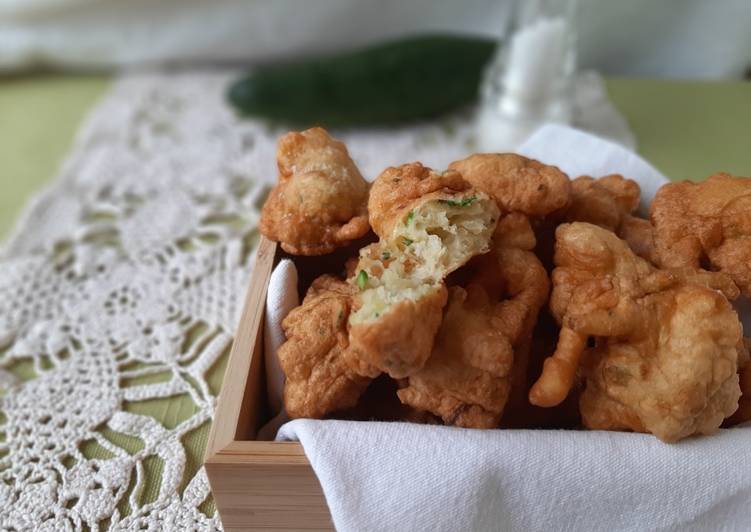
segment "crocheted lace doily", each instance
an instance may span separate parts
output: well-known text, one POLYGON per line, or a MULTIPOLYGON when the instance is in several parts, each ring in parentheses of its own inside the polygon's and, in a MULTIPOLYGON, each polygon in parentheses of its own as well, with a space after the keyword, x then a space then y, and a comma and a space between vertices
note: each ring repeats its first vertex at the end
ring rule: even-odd
MULTIPOLYGON (((201 459, 217 394, 216 381, 229 348, 252 261, 259 207, 276 174, 274 153, 280 128, 254 121, 238 120, 223 102, 232 71, 131 74, 120 79, 90 115, 58 177, 31 202, 0 254, 0 528, 22 530, 119 529, 220 529, 201 459)), ((471 149, 466 116, 454 116, 440 123, 399 130, 339 132, 366 176, 372 178, 387 165, 418 159, 440 168, 471 149)))

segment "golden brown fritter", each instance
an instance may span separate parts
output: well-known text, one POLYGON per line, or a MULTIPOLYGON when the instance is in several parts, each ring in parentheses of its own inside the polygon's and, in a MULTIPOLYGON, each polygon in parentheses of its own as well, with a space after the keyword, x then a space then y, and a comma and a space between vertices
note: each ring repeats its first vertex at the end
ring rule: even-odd
POLYGON ((284 402, 288 415, 293 418, 303 417, 320 418, 333 411, 348 408, 355 405, 371 379, 359 375, 350 369, 344 358, 349 345, 347 326, 355 287, 330 275, 323 275, 315 280, 309 289, 301 305, 291 311, 281 324, 288 340, 277 350, 280 364, 286 376, 284 392, 284 402))
POLYGON ((388 169, 374 183, 370 201, 370 213, 374 229, 381 239, 378 243, 362 249, 352 282, 358 285, 357 308, 350 318, 350 337, 353 356, 350 360, 353 368, 365 375, 382 370, 394 378, 403 378, 422 368, 431 351, 447 297, 444 278, 474 256, 487 251, 499 217, 498 207, 486 194, 472 190, 454 171, 441 175, 416 163, 388 169))
POLYGON ((648 220, 634 216, 629 215, 624 217, 618 230, 618 236, 627 242, 632 251, 639 256, 654 263, 655 259, 654 229, 648 220))
POLYGON ((641 191, 637 183, 618 174, 613 174, 597 179, 587 176, 580 176, 572 181, 572 202, 565 215, 566 221, 573 222, 577 221, 590 223, 608 229, 627 241, 636 254, 649 260, 653 257, 654 251, 652 228, 650 222, 632 215, 639 205, 641 191))
POLYGON ((735 177, 725 173, 716 173, 701 183, 681 182, 666 184, 659 189, 651 205, 650 219, 655 229, 656 262, 663 267, 689 266, 694 268, 703 267, 723 272, 731 276, 746 297, 751 297, 751 178, 735 177))
POLYGON ((590 223, 616 232, 621 224, 623 217, 631 214, 638 208, 640 197, 640 188, 636 182, 617 174, 613 174, 597 179, 587 176, 580 176, 572 181, 572 199, 571 204, 566 214, 566 221, 580 221, 590 223))
POLYGON ((488 194, 494 199, 502 212, 517 212, 533 217, 543 217, 569 207, 571 192, 571 185, 568 177, 556 167, 543 164, 535 160, 511 153, 501 154, 486 153, 488 154, 475 154, 450 164, 448 169, 456 171, 477 190, 488 194))
POLYGON ((453 200, 461 202, 471 196, 470 186, 457 172, 451 171, 439 173, 417 162, 387 168, 376 178, 371 189, 368 204, 370 223, 375 233, 382 239, 391 239, 394 226, 399 223, 404 223, 409 211, 415 208, 415 202, 428 197, 442 199, 446 201, 453 200), (465 192, 470 192, 468 195, 460 195, 465 192))
POLYGON ((492 428, 498 425, 513 385, 524 385, 526 374, 519 366, 525 366, 533 327, 539 310, 547 298, 548 288, 547 274, 538 259, 529 251, 513 248, 497 247, 494 251, 477 259, 469 268, 475 271, 466 289, 457 286, 450 288, 450 299, 431 355, 424 367, 409 377, 407 386, 397 393, 404 404, 439 415, 445 423, 468 428, 492 428))
POLYGON ((583 421, 588 428, 623 429, 651 432, 665 441, 673 441, 697 433, 708 433, 717 429, 722 421, 736 409, 740 393, 737 374, 741 325, 728 300, 738 295, 738 290, 726 275, 689 269, 658 270, 632 252, 626 243, 607 230, 585 222, 560 225, 556 233, 556 249, 551 310, 562 326, 556 351, 545 363, 542 374, 530 392, 530 402, 540 406, 554 406, 564 399, 572 385, 583 355, 585 387, 580 403, 583 421), (594 337, 595 347, 587 349, 589 337, 594 337))
POLYGON ((373 378, 382 371, 394 378, 403 378, 422 368, 431 353, 435 336, 441 322, 443 308, 447 299, 447 291, 443 283, 427 285, 421 290, 393 302, 381 314, 376 310, 372 319, 350 320, 350 346, 346 354, 348 365, 357 373, 373 378))
POLYGON ((279 182, 272 190, 263 207, 259 226, 261 233, 273 240, 280 242, 283 249, 289 253, 299 255, 324 255, 366 234, 369 229, 367 213, 368 185, 350 157, 344 144, 332 138, 321 128, 313 128, 302 132, 289 132, 279 140, 277 155, 279 182))
POLYGON ((398 396, 403 403, 419 409, 431 412, 441 417, 446 424, 472 428, 493 428, 497 425, 510 391, 510 374, 513 362, 513 347, 496 323, 501 318, 496 315, 486 292, 478 285, 470 285, 467 290, 457 286, 450 289, 449 303, 431 355, 424 367, 408 378, 408 386, 398 391, 398 396))
POLYGON ((725 418, 737 409, 740 392, 737 370, 737 342, 742 331, 736 315, 727 300, 720 292, 693 285, 684 285, 646 296, 640 303, 642 310, 641 338, 609 339, 586 353, 582 372, 587 384, 579 402, 583 424, 590 429, 627 430, 652 433, 662 440, 670 442, 695 434, 710 434, 716 432, 725 418))

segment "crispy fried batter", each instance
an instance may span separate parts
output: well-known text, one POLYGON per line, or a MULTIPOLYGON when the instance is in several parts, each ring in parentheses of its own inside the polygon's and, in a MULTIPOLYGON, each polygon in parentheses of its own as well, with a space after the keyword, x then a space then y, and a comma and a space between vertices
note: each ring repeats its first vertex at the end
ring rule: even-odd
POLYGON ((522 249, 531 251, 535 248, 537 241, 535 233, 527 216, 521 213, 509 213, 502 216, 498 223, 492 239, 496 246, 522 249))
POLYGON ((487 193, 494 199, 502 212, 517 212, 533 217, 542 217, 567 208, 570 201, 571 185, 567 176, 555 166, 549 166, 517 154, 475 154, 450 164, 448 169, 456 171, 477 190, 487 193))
POLYGON ((345 355, 349 366, 359 374, 372 377, 383 371, 395 378, 402 378, 420 369, 430 355, 436 333, 441 323, 442 311, 447 299, 447 290, 442 283, 428 287, 413 298, 404 298, 390 306, 387 311, 371 320, 350 321, 350 346, 345 355))
POLYGON ((486 194, 471 189, 456 172, 436 173, 418 163, 388 169, 379 176, 373 186, 370 201, 370 214, 375 232, 381 237, 379 243, 362 249, 353 282, 359 286, 357 309, 350 317, 350 335, 353 357, 349 359, 354 369, 365 375, 382 370, 395 378, 403 378, 419 370, 430 355, 447 297, 444 278, 474 256, 487 251, 499 217, 498 207, 486 194))
POLYGON ((346 364, 344 357, 349 345, 347 323, 355 287, 330 275, 323 275, 314 281, 300 306, 292 310, 282 323, 287 340, 278 350, 279 361, 286 376, 284 392, 284 401, 287 412, 293 418, 301 417, 320 418, 332 411, 354 406, 371 379, 357 374, 346 364))
POLYGON ((659 189, 651 206, 650 218, 655 230, 656 260, 661 267, 690 266, 695 268, 707 266, 730 275, 745 295, 751 298, 751 178, 735 177, 725 173, 716 173, 701 183, 683 182, 666 184, 659 189))
POLYGON ((633 251, 638 255, 649 260, 653 257, 654 251, 652 228, 650 222, 632 215, 639 205, 641 191, 637 183, 618 174, 613 174, 597 179, 587 176, 580 176, 572 181, 572 201, 564 219, 570 222, 578 221, 590 223, 610 230, 628 242, 633 251))
POLYGON ((494 323, 499 319, 485 291, 478 285, 470 285, 467 291, 459 287, 452 287, 446 312, 432 354, 424 367, 408 379, 409 385, 397 392, 402 403, 439 415, 445 423, 463 427, 480 428, 493 428, 497 425, 510 390, 509 378, 513 361, 513 348, 508 339, 494 323))
POLYGON ((263 208, 259 226, 261 233, 273 240, 279 241, 285 251, 298 255, 321 255, 326 254, 366 234, 369 228, 367 215, 368 185, 350 157, 344 144, 332 138, 321 128, 313 128, 302 132, 289 132, 279 140, 277 155, 279 182, 272 190, 263 208))
POLYGON ((664 441, 674 441, 695 434, 710 434, 715 432, 726 417, 737 409, 740 392, 737 371, 737 341, 740 335, 740 328, 736 314, 721 293, 694 285, 685 285, 646 296, 641 303, 643 338, 623 340, 609 339, 586 354, 583 371, 587 384, 579 403, 584 426, 593 429, 616 430, 626 429, 641 432, 651 432, 664 441))
POLYGON ((515 379, 525 381, 525 371, 513 371, 517 364, 524 365, 537 315, 547 296, 549 284, 545 270, 533 253, 524 250, 499 246, 493 252, 478 258, 470 266, 475 272, 466 289, 452 286, 448 306, 431 356, 423 368, 409 377, 408 386, 397 393, 404 403, 440 416, 446 424, 474 428, 492 428, 498 425, 515 379))
POLYGON ((624 217, 618 230, 618 236, 627 242, 632 251, 639 256, 654 263, 655 257, 654 229, 648 220, 634 216, 628 215, 624 217))
POLYGON ((368 209, 371 225, 375 233, 382 239, 390 239, 392 235, 392 230, 397 223, 403 223, 408 211, 414 208, 416 201, 430 196, 450 201, 454 195, 470 190, 470 185, 457 172, 451 171, 439 173, 416 162, 394 167, 390 167, 383 171, 374 182, 370 192, 368 203, 368 209))
POLYGON ((640 188, 636 182, 617 174, 613 174, 597 179, 587 176, 580 176, 572 181, 572 202, 566 214, 567 221, 580 221, 594 224, 612 231, 616 232, 620 226, 623 218, 635 211, 639 204, 640 198, 640 188))
POLYGON ((693 434, 713 432, 736 408, 739 395, 737 371, 741 325, 727 299, 738 296, 738 290, 726 275, 689 269, 658 270, 632 252, 626 243, 607 230, 587 223, 561 224, 556 233, 556 249, 551 310, 562 326, 557 351, 546 362, 541 376, 530 392, 531 403, 551 407, 564 399, 573 382, 589 336, 596 337, 596 346, 584 353, 586 387, 580 403, 585 427, 610 429, 621 428, 651 432, 668 442, 693 434))

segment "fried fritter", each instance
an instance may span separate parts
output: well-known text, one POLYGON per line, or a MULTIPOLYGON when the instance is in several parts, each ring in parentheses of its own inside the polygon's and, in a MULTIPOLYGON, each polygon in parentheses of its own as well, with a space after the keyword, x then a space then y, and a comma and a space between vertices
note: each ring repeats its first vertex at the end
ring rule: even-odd
POLYGON ((398 292, 383 300, 383 305, 379 305, 380 301, 374 301, 379 296, 372 291, 373 296, 365 301, 358 312, 353 314, 350 319, 350 347, 345 356, 350 368, 359 374, 374 377, 382 371, 394 378, 402 378, 418 370, 423 366, 430 355, 436 333, 441 323, 442 310, 447 300, 447 289, 441 282, 412 288, 405 288, 404 292, 398 292), (362 311, 363 307, 371 309, 366 312, 362 311))
POLYGON ((350 333, 353 368, 368 376, 369 372, 384 371, 395 378, 403 378, 420 369, 430 355, 447 296, 443 278, 476 255, 486 253, 499 216, 498 208, 486 194, 472 190, 454 171, 442 176, 416 163, 388 169, 374 183, 370 204, 373 227, 381 239, 378 243, 362 249, 353 282, 360 288, 357 308, 350 318, 350 333), (456 188, 452 189, 447 184, 455 181, 456 188))
POLYGON ((607 230, 584 222, 560 225, 556 233, 556 250, 550 308, 562 327, 556 352, 545 363, 542 375, 530 392, 530 402, 540 406, 554 406, 564 399, 572 385, 583 353, 585 386, 580 405, 584 425, 590 428, 621 429, 650 432, 666 441, 672 441, 697 433, 709 433, 717 429, 722 421, 736 409, 740 392, 738 385, 738 348, 742 328, 728 300, 738 296, 737 287, 723 274, 690 269, 658 270, 632 252, 626 243, 607 230), (595 347, 587 349, 589 337, 594 337, 595 347))
POLYGON ((350 157, 344 144, 332 138, 321 128, 314 128, 301 132, 289 132, 279 140, 277 155, 279 181, 270 193, 263 207, 259 227, 262 234, 280 243, 283 249, 289 253, 299 255, 321 255, 329 253, 366 234, 369 229, 367 211, 368 191, 369 187, 350 157))
POLYGON ((735 177, 725 173, 716 173, 701 183, 681 182, 666 184, 659 189, 651 205, 650 218, 655 230, 656 261, 662 267, 690 266, 694 268, 703 267, 723 272, 731 276, 746 297, 751 297, 751 178, 735 177))
POLYGON ((499 221, 493 236, 493 241, 495 246, 511 248, 516 248, 530 251, 534 249, 537 243, 536 235, 527 216, 520 213, 511 213, 503 215, 499 221))
POLYGON ((716 432, 725 418, 737 409, 740 393, 737 365, 737 341, 741 331, 736 314, 724 296, 719 292, 695 285, 685 285, 648 295, 639 303, 643 310, 642 338, 609 339, 586 353, 582 371, 587 384, 579 402, 583 424, 590 429, 619 430, 626 429, 641 432, 651 432, 664 441, 675 441, 694 434, 710 434, 716 432))
POLYGON ((477 190, 488 194, 494 199, 502 212, 517 212, 533 217, 542 217, 567 208, 571 198, 571 185, 568 177, 555 166, 550 166, 517 154, 501 154, 488 153, 472 155, 462 160, 452 162, 448 169, 456 171, 477 190))
POLYGON ((525 366, 532 332, 539 310, 546 300, 549 286, 546 272, 537 258, 529 251, 499 246, 487 255, 478 258, 469 267, 475 272, 466 289, 456 286, 450 289, 449 302, 431 355, 424 367, 409 377, 407 386, 397 393, 404 404, 439 415, 445 423, 468 428, 490 428, 498 426, 513 385, 525 385, 526 372, 520 366, 525 366))
POLYGON ((597 179, 587 176, 580 176, 572 181, 572 202, 566 214, 567 221, 580 221, 590 223, 617 232, 624 216, 629 215, 637 209, 640 201, 640 188, 636 182, 617 174, 613 174, 597 179))
POLYGON ((618 230, 618 236, 627 242, 634 253, 639 256, 654 263, 656 259, 654 237, 654 229, 648 220, 634 216, 630 215, 624 217, 618 230))
POLYGON ((408 386, 398 391, 398 396, 403 403, 419 409, 431 412, 441 417, 446 424, 472 428, 492 428, 497 426, 510 391, 509 379, 513 361, 513 347, 496 323, 499 319, 485 291, 478 285, 470 285, 466 291, 460 287, 451 287, 449 294, 449 303, 431 355, 424 367, 408 378, 408 386))
MULTIPOLYGON (((453 199, 454 195, 469 191, 471 187, 457 172, 451 171, 439 173, 416 162, 394 167, 390 167, 383 171, 374 182, 371 189, 368 202, 369 220, 374 232, 382 239, 391 239, 394 226, 399 223, 404 223, 409 211, 414 208, 415 202, 435 193, 446 201, 453 199), (444 193, 445 197, 439 195, 444 193)), ((456 201, 462 201, 472 195, 460 195, 456 201)))
POLYGON ((577 221, 590 223, 610 230, 626 241, 636 254, 650 260, 654 254, 654 247, 651 223, 632 215, 639 205, 641 192, 637 183, 618 174, 613 174, 597 179, 587 176, 580 176, 572 181, 572 202, 565 215, 566 221, 573 222, 577 221))
POLYGON ((301 305, 291 311, 281 324, 288 340, 277 350, 280 364, 286 376, 284 392, 284 404, 290 417, 321 418, 330 412, 354 406, 372 379, 356 374, 345 361, 344 357, 349 345, 347 323, 352 303, 352 297, 356 290, 352 285, 329 275, 323 275, 315 280, 309 289, 301 305))

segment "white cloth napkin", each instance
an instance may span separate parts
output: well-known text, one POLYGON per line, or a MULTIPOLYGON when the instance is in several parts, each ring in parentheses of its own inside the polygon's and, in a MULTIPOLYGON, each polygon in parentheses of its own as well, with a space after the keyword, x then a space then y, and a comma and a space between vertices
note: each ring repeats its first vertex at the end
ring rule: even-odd
POLYGON ((269 283, 264 323, 264 359, 266 371, 266 381, 269 398, 269 406, 272 412, 279 412, 282 407, 282 395, 284 380, 279 361, 276 355, 277 350, 286 339, 281 326, 282 321, 292 309, 299 305, 300 299, 297 289, 298 276, 295 266, 290 259, 282 259, 272 273, 269 283))
MULTIPOLYGON (((722 430, 715 436, 689 439, 669 446, 650 435, 595 431, 472 430, 401 423, 294 420, 281 427, 276 439, 300 441, 320 481, 336 527, 339 531, 574 530, 751 530, 751 462, 748 458, 751 444, 751 427, 722 430)), ((519 151, 560 167, 573 177, 582 174, 597 176, 618 172, 638 181, 648 201, 665 178, 638 156, 611 142, 562 126, 544 126, 519 151)), ((268 305, 277 306, 276 298, 297 287, 290 275, 272 276, 268 305)))

